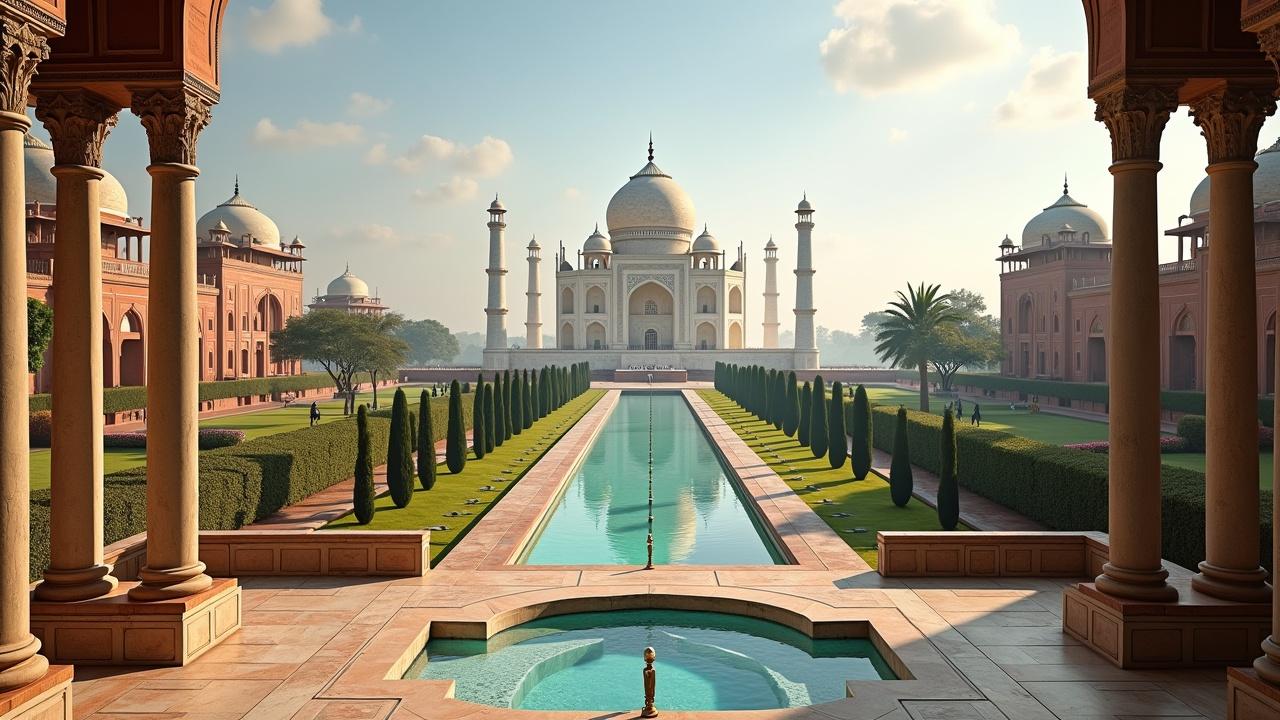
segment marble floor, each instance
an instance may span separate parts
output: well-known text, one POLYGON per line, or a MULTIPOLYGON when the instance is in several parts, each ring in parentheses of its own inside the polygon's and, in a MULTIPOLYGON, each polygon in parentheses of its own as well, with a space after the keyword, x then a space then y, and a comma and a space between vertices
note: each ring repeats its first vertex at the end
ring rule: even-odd
MULTIPOLYGON (((713 609, 762 617, 810 632, 865 634, 887 655, 903 680, 849 683, 849 699, 808 708, 713 714, 718 717, 1026 720, 1192 718, 1225 718, 1225 670, 1123 671, 1081 646, 1061 631, 1062 594, 1069 581, 1034 579, 887 579, 874 572, 691 392, 685 394, 794 564, 768 567, 529 567, 511 564, 580 454, 589 446, 618 397, 611 391, 481 521, 427 577, 406 579, 314 578, 251 578, 243 580, 243 630, 187 667, 156 669, 78 668, 74 688, 75 716, 97 720, 382 718, 631 717, 636 713, 533 713, 479 706, 452 699, 452 682, 398 679, 432 632, 466 636, 487 635, 547 613, 629 608, 713 609)), ((642 701, 638 672, 635 687, 618 689, 642 701)), ((693 717, 696 713, 663 712, 663 717, 693 717)), ((657 707, 663 707, 660 674, 657 707)))

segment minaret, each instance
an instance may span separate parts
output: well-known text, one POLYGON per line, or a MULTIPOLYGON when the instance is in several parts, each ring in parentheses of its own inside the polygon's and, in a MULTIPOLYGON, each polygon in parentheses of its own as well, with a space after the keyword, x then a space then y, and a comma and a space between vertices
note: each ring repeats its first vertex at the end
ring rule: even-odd
POLYGON ((486 309, 487 321, 486 350, 501 350, 507 348, 506 316, 507 312, 505 289, 505 276, 507 272, 505 266, 504 235, 506 210, 496 196, 490 206, 488 227, 490 232, 489 266, 486 271, 488 276, 488 303, 486 309))
POLYGON ((796 228, 798 232, 796 277, 795 336, 795 350, 816 351, 814 320, 815 309, 813 303, 813 276, 815 272, 812 263, 812 250, 813 208, 807 199, 807 193, 796 209, 797 219, 796 228))
POLYGON ((776 266, 778 262, 777 247, 771 236, 765 247, 765 259, 766 269, 764 299, 763 348, 777 348, 779 340, 778 297, 776 266))
POLYGON ((529 267, 528 276, 526 333, 526 349, 540 349, 542 337, 540 311, 540 299, 541 295, 539 278, 540 248, 535 236, 528 245, 528 263, 529 267))

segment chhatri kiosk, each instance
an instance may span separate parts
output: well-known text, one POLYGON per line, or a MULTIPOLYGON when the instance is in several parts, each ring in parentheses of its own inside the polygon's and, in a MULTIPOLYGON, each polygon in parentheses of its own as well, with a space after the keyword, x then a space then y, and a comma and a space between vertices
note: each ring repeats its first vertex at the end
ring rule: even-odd
POLYGON ((541 246, 534 240, 527 245, 529 273, 526 337, 522 347, 507 341, 504 238, 507 209, 496 197, 489 208, 490 247, 487 340, 484 355, 485 369, 527 369, 586 361, 595 370, 615 370, 621 377, 631 372, 663 371, 663 379, 683 379, 683 370, 710 371, 718 361, 790 369, 817 369, 819 361, 814 328, 812 238, 814 208, 805 198, 797 207, 796 326, 794 348, 778 348, 776 267, 779 249, 771 238, 765 247, 764 348, 746 348, 748 273, 741 243, 732 258, 705 224, 698 235, 694 204, 681 186, 655 164, 651 141, 647 163, 614 194, 606 211, 608 235, 597 226, 574 257, 561 245, 555 256, 555 348, 541 348, 540 281, 541 246))

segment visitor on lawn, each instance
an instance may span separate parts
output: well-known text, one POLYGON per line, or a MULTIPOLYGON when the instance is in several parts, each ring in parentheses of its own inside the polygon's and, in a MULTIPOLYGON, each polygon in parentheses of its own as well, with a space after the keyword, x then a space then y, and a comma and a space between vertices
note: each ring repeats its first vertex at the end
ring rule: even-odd
POLYGON ((320 411, 317 402, 313 401, 310 407, 309 416, 310 426, 314 427, 320 420, 320 411))
POLYGON ((973 409, 971 417, 971 425, 976 425, 980 427, 981 423, 981 414, 979 405, 975 402, 973 409))

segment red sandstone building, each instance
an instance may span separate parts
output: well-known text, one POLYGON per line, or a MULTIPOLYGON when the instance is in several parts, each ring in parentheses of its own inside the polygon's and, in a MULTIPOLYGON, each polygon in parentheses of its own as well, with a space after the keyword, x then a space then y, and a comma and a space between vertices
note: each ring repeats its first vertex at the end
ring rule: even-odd
MULTIPOLYGON (((1008 237, 1000 244, 1003 359, 1002 373, 1010 376, 1084 382, 1106 382, 1110 330, 1112 237, 1102 216, 1070 196, 1065 185, 1063 196, 1027 223, 1019 246, 1008 237)), ((1204 390, 1206 271, 1211 255, 1207 239, 1210 178, 1206 176, 1191 196, 1189 213, 1164 235, 1177 245, 1177 260, 1159 265, 1159 301, 1157 307, 1140 310, 1160 314, 1160 386, 1174 390, 1204 390)), ((1257 154, 1258 169, 1254 176, 1254 219, 1256 255, 1258 356, 1256 366, 1258 389, 1267 394, 1275 393, 1275 338, 1277 299, 1280 294, 1280 143, 1257 154)))
MULTIPOLYGON (((197 256, 199 321, 200 381, 210 381, 299 373, 301 369, 298 361, 275 361, 271 358, 269 334, 283 327, 286 318, 302 314, 303 244, 297 239, 283 245, 275 222, 240 196, 238 182, 232 197, 199 218, 197 256)), ((101 181, 103 383, 105 387, 145 385, 148 332, 148 240, 150 232, 141 217, 130 216, 124 187, 108 172, 101 181)), ((52 148, 29 134, 25 141, 27 260, 27 294, 52 306, 56 225, 56 180, 49 172, 55 161, 52 148)), ((49 392, 52 388, 52 373, 49 365, 32 376, 32 392, 49 392)))

